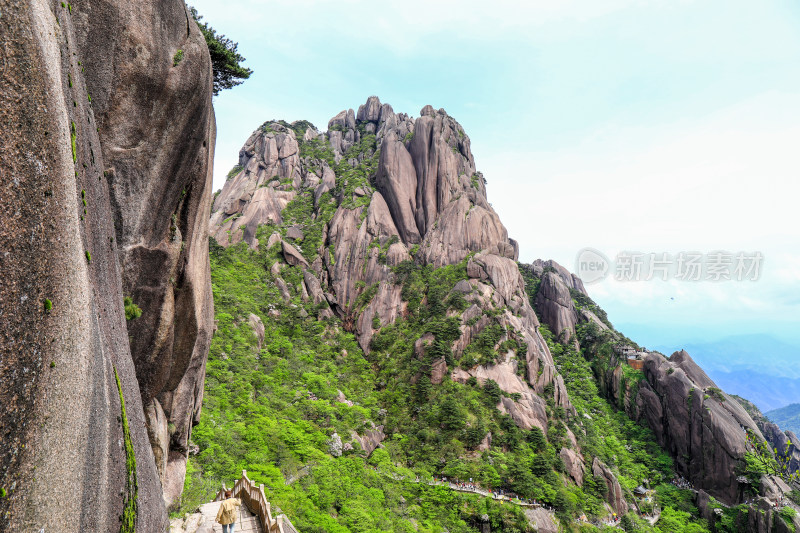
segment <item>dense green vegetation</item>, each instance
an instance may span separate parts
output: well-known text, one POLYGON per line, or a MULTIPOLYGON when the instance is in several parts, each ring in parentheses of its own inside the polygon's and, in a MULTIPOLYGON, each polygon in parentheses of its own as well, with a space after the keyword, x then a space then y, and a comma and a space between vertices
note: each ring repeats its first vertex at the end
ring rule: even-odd
MULTIPOLYGON (((464 288, 467 260, 437 269, 411 260, 393 267, 394 279, 408 305, 403 316, 384 328, 375 316, 375 334, 366 355, 339 318, 317 319, 328 304, 302 300, 302 268, 283 265, 279 274, 289 291, 290 301, 283 301, 273 265, 280 260, 280 243, 268 249, 269 236, 276 231, 312 262, 323 252, 333 262, 333 251, 322 238, 337 209, 359 210, 364 219, 379 155, 375 136, 360 126, 359 140, 337 163, 326 140, 300 141, 300 157, 320 176, 327 164, 337 174, 336 187, 315 199, 312 189, 301 188, 284 210, 282 225, 263 225, 258 231, 259 248, 253 251, 243 243, 225 249, 212 240, 210 250, 217 329, 210 350, 201 423, 192 432, 200 453, 190 457, 181 511, 190 511, 213 496, 223 480, 229 484, 246 469, 251 479, 265 485, 266 496, 304 532, 389 531, 472 532, 488 521, 495 533, 533 531, 521 507, 424 483, 436 476, 472 481, 482 487, 509 492, 549 505, 564 531, 594 531, 608 512, 606 483, 592 475, 591 464, 596 456, 616 474, 627 499, 645 513, 660 505, 664 516, 655 529, 634 514, 624 516, 626 530, 698 533, 705 531, 689 494, 666 483, 673 475, 671 459, 657 446, 651 432, 630 420, 598 383, 613 362, 612 344, 621 340, 636 345, 617 332, 591 325, 579 327, 580 350, 571 342, 560 342, 544 327, 540 328, 571 398, 572 408, 556 405, 553 383, 543 391, 549 427, 524 430, 496 407, 499 401, 520 400, 520 394, 506 394, 495 381, 480 382, 474 377, 456 383, 449 377, 453 370, 493 364, 510 351, 523 363, 528 351, 521 334, 504 324, 505 308, 484 307, 468 324, 487 323, 461 354, 451 348, 461 334, 462 314, 469 306, 464 288), (572 482, 560 451, 579 448, 585 464, 582 487, 572 482), (385 436, 380 448, 367 455, 358 437, 379 429, 385 436), (631 491, 642 483, 656 488, 653 501, 638 501, 631 491), (250 327, 251 314, 261 319, 266 330, 262 345, 250 327), (302 237, 289 238, 287 229, 294 224, 302 229, 302 237), (434 362, 447 368, 432 382, 434 362)), ((348 308, 346 322, 352 321, 378 292, 378 286, 358 282, 358 295, 348 308)), ((265 133, 291 127, 300 140, 311 123, 270 121, 261 126, 265 133)), ((622 387, 634 396, 642 373, 624 366, 622 387)), ((611 327, 602 309, 584 295, 575 292, 573 299, 611 327)), ((397 236, 372 242, 383 259, 397 236)), ((540 279, 523 270, 530 298, 535 295, 540 279)), ((519 377, 527 381, 526 364, 516 364, 519 377)))
POLYGON ((130 321, 140 317, 142 313, 142 311, 140 307, 134 303, 131 297, 126 296, 123 301, 126 320, 130 321))
MULTIPOLYGON (((653 483, 671 477, 671 460, 656 446, 649 431, 637 425, 601 397, 594 380, 590 361, 572 347, 555 343, 546 328, 542 329, 568 387, 577 414, 568 414, 548 401, 548 410, 553 420, 546 435, 539 430, 523 431, 494 407, 503 392, 491 381, 481 388, 474 379, 460 385, 447 379, 440 385, 430 384, 431 361, 443 356, 452 367, 461 364, 448 347, 458 334, 458 322, 447 315, 464 309, 463 297, 450 289, 466 276, 465 263, 437 269, 408 262, 396 267, 396 276, 410 305, 410 316, 382 329, 373 341, 371 353, 366 357, 351 334, 344 331, 338 319, 316 320, 318 307, 302 300, 298 289, 300 270, 286 266, 282 273, 292 293, 292 302, 284 303, 269 269, 278 256, 278 248, 251 250, 242 244, 225 249, 211 241, 211 263, 218 330, 212 342, 202 420, 192 436, 202 452, 190 460, 183 506, 185 511, 208 499, 223 479, 229 482, 246 469, 253 480, 265 484, 269 499, 287 513, 302 531, 410 531, 412 520, 423 531, 473 531, 481 514, 489 515, 495 531, 525 531, 528 526, 520 509, 435 487, 396 480, 384 474, 426 479, 436 475, 475 481, 484 487, 501 488, 550 504, 564 522, 584 513, 590 518, 604 515, 605 485, 587 471, 583 488, 564 483, 564 465, 557 452, 561 446, 570 446, 566 428, 574 433, 585 457, 598 456, 615 471, 627 492, 647 478, 653 483), (351 435, 371 429, 382 424, 387 437, 383 447, 367 458, 351 435), (262 350, 246 319, 252 313, 262 318, 267 332, 262 350), (427 332, 435 338, 420 359, 414 351, 414 342, 427 332), (342 457, 331 457, 329 443, 335 431, 345 444, 342 457), (480 453, 476 448, 490 431, 493 445, 480 453), (340 390, 353 406, 336 401, 340 390)), ((674 506, 664 506, 672 524, 694 525, 695 508, 670 492, 672 485, 659 485, 659 494, 673 494, 674 506)), ((276 228, 262 227, 261 242, 276 228)), ((491 345, 480 340, 481 350, 491 345)))
MULTIPOLYGON (((225 249, 211 241, 212 276, 218 326, 209 357, 202 420, 192 435, 202 451, 190 460, 182 509, 190 510, 210 498, 222 479, 231 482, 246 468, 251 479, 265 484, 269 499, 287 513, 298 528, 305 532, 379 531, 414 531, 412 520, 423 531, 472 531, 473 522, 486 513, 497 531, 525 531, 525 521, 518 508, 499 505, 441 488, 395 480, 375 470, 414 478, 399 456, 410 452, 407 435, 394 431, 383 449, 366 458, 351 433, 372 429, 372 423, 390 423, 396 418, 386 397, 395 391, 380 390, 371 362, 365 358, 352 335, 343 331, 337 319, 317 321, 315 305, 303 302, 288 272, 283 273, 293 292, 293 302, 283 303, 269 271, 278 249, 252 251, 242 244, 225 249), (257 340, 246 320, 251 312, 263 318, 266 330, 265 345, 258 351, 257 340), (341 458, 329 455, 329 442, 335 431, 347 445, 341 458), (340 391, 353 402, 352 406, 336 401, 340 391)), ((467 394, 481 396, 481 391, 461 386, 467 394)), ((408 402, 406 394, 397 402, 408 402)))
POLYGON ((126 472, 125 490, 123 496, 123 511, 120 517, 120 533, 135 533, 136 529, 136 525, 138 504, 138 484, 136 470, 136 462, 135 453, 131 437, 129 424, 121 382, 117 372, 116 367, 114 367, 114 375, 118 391, 120 403, 120 414, 119 419, 121 426, 126 460, 125 464, 126 472))

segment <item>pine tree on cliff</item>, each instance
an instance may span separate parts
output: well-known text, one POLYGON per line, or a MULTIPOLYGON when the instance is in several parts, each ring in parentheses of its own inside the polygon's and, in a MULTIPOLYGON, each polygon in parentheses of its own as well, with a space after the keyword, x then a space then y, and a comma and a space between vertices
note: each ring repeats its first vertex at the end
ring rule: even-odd
POLYGON ((252 74, 252 70, 240 65, 246 59, 237 52, 238 43, 232 41, 221 34, 217 34, 215 30, 206 23, 200 21, 204 18, 198 14, 196 8, 189 6, 190 12, 204 36, 207 43, 212 63, 214 80, 213 85, 213 95, 218 95, 221 90, 232 88, 240 84, 252 74))

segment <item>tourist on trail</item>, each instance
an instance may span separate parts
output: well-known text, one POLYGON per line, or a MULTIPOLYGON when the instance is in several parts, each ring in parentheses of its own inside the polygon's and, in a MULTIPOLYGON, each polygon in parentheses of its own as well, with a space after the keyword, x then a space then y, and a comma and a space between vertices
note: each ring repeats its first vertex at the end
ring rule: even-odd
POLYGON ((225 492, 226 499, 221 504, 215 520, 221 524, 223 533, 234 533, 235 522, 237 517, 239 508, 241 505, 241 500, 237 498, 233 498, 230 489, 225 492))

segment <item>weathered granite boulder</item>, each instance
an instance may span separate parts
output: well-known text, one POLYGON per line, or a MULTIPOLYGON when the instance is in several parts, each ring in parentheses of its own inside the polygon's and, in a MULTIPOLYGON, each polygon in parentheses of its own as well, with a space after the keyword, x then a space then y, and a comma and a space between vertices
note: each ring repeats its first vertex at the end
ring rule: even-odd
POLYGON ((542 319, 550 328, 557 338, 566 341, 575 333, 575 327, 578 322, 578 315, 573 304, 569 289, 558 274, 548 271, 543 274, 537 295, 534 304, 542 319))
POLYGON ((354 440, 358 442, 362 450, 368 456, 385 440, 386 436, 383 431, 383 426, 378 426, 366 431, 363 435, 354 432, 350 435, 354 440))
POLYGON ((559 533, 559 526, 553 512, 541 507, 531 509, 529 508, 524 509, 524 513, 529 522, 535 529, 537 533, 559 533))
POLYGON ((572 449, 566 448, 562 448, 558 454, 564 463, 567 473, 578 486, 582 486, 584 477, 584 465, 582 457, 572 449))
POLYGON ((551 269, 555 271, 567 287, 578 291, 586 295, 588 295, 582 281, 577 275, 572 273, 565 267, 553 260, 547 260, 537 259, 530 265, 538 277, 541 277, 545 270, 551 269))
POLYGON ((265 333, 265 327, 261 319, 256 315, 251 313, 248 318, 248 322, 258 340, 258 350, 260 351, 262 347, 264 341, 265 333))

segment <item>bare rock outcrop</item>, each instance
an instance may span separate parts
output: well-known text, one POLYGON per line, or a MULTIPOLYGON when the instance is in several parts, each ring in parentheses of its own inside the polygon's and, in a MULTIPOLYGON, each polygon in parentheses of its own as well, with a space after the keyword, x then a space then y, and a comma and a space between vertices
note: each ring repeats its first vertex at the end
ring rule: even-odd
POLYGON ((552 511, 549 511, 542 507, 540 507, 531 509, 525 508, 524 513, 529 522, 535 529, 536 533, 558 533, 559 529, 559 524, 552 511))
POLYGON ((578 486, 583 486, 584 470, 584 463, 581 456, 573 450, 568 448, 562 448, 558 454, 564 463, 567 473, 578 486))
POLYGON ((545 272, 542 277, 538 292, 534 302, 537 310, 545 323, 549 325, 556 337, 563 340, 568 340, 575 332, 575 327, 578 322, 578 315, 573 304, 569 289, 558 274, 551 272, 545 272))
POLYGON ((251 313, 248 318, 248 322, 258 340, 258 350, 260 351, 264 342, 265 334, 265 327, 261 319, 256 315, 251 313))
POLYGON ((536 259, 530 266, 539 278, 547 271, 552 270, 557 274, 568 288, 575 290, 587 296, 588 294, 581 279, 577 275, 572 273, 565 267, 553 260, 546 260, 536 259))
MULTIPOLYGON (((260 225, 271 223, 279 225, 282 221, 281 212, 295 196, 294 186, 299 185, 300 176, 298 144, 295 131, 277 122, 267 122, 249 138, 239 153, 239 163, 214 202, 211 220, 211 234, 221 245, 235 244, 243 240, 253 247, 257 246, 256 231, 260 225)), ((321 180, 325 183, 325 172, 321 180)))
MULTIPOLYGON (((356 111, 344 109, 328 122, 328 131, 310 138, 294 124, 272 121, 252 134, 240 153, 240 164, 215 200, 210 223, 210 232, 223 247, 242 241, 257 247, 256 231, 259 224, 283 222, 283 210, 290 200, 313 203, 312 221, 293 221, 282 237, 283 264, 303 266, 305 294, 324 307, 321 296, 347 329, 355 333, 361 347, 368 352, 376 330, 405 316, 407 307, 392 269, 407 260, 439 267, 467 260, 467 278, 458 287, 472 306, 461 315, 461 335, 450 348, 458 356, 492 323, 505 331, 501 342, 514 338, 525 350, 505 352, 495 365, 476 365, 465 374, 487 379, 494 375, 505 392, 520 394, 520 400, 504 399, 497 408, 509 413, 520 426, 547 428, 545 392, 552 383, 556 405, 572 410, 563 382, 559 377, 546 343, 538 331, 539 322, 525 291, 525 283, 517 267, 518 247, 487 200, 484 178, 476 169, 469 138, 459 124, 443 110, 426 106, 415 120, 372 97, 356 111), (311 246, 288 233, 301 230, 305 240, 312 231, 311 222, 321 225, 322 238, 311 246), (281 137, 291 148, 276 154, 281 137), (265 204, 261 195, 268 195, 271 203, 265 204)), ((425 378, 437 385, 454 374, 446 359, 439 357, 426 362, 425 378)))
MULTIPOLYGON (((580 324, 591 323, 601 330, 610 332, 614 336, 618 335, 609 325, 605 316, 602 320, 594 311, 603 312, 597 307, 587 307, 586 302, 595 305, 588 296, 581 279, 553 260, 544 261, 538 259, 531 264, 521 264, 520 268, 526 271, 535 278, 540 280, 535 294, 530 295, 534 298, 533 304, 539 317, 550 329, 561 343, 566 343, 573 339, 576 332, 576 326, 580 324), (576 298, 582 299, 581 305, 576 305, 576 298)), ((573 343, 578 347, 577 338, 573 343)))
POLYGON ((747 450, 746 431, 751 430, 762 438, 761 432, 752 419, 736 400, 719 390, 711 379, 702 371, 685 351, 675 352, 668 360, 657 353, 651 353, 644 359, 644 376, 634 402, 628 408, 629 414, 636 419, 643 420, 652 429, 659 444, 675 458, 677 470, 697 488, 701 488, 725 503, 732 504, 737 502, 741 492, 736 473, 737 466, 747 450))
POLYGON ((0 23, 3 41, 2 137, 7 140, 0 156, 2 175, 0 253, 3 268, 0 372, 3 437, 0 441, 0 486, 7 487, 8 497, 0 499, 0 530, 64 531, 66 526, 104 532, 119 529, 123 508, 135 509, 137 530, 159 531, 167 519, 161 485, 170 477, 169 456, 188 443, 189 434, 199 412, 213 312, 206 242, 214 135, 210 60, 205 42, 182 1, 126 3, 115 1, 76 0, 70 3, 4 3, 0 23), (140 318, 126 322, 122 297, 129 296, 143 310, 140 318), (174 66, 176 50, 183 50, 183 61, 174 66), (167 440, 164 433, 170 425, 177 428, 167 440))
MULTIPOLYGON (((740 503, 744 488, 738 480, 736 473, 747 450, 746 434, 749 430, 781 450, 788 448, 789 462, 797 466, 800 454, 788 435, 771 426, 760 413, 753 414, 759 423, 733 398, 724 393, 684 350, 680 350, 667 359, 659 353, 640 352, 634 368, 642 368, 644 378, 631 383, 622 368, 629 362, 621 355, 612 355, 596 374, 600 391, 627 412, 630 417, 646 424, 652 429, 659 444, 674 457, 677 470, 697 488, 728 504, 740 503)), ((604 314, 588 296, 579 280, 556 262, 536 260, 533 264, 520 266, 538 282, 534 300, 537 312, 562 342, 566 342, 579 323, 591 323, 606 339, 627 341, 608 324, 604 314)), ((761 489, 768 492, 777 480, 765 479, 761 489)))
POLYGON ((383 431, 383 426, 378 426, 366 431, 362 434, 358 434, 354 432, 351 436, 354 440, 358 442, 363 452, 368 456, 381 444, 386 437, 383 431))
POLYGON ((601 478, 607 487, 607 492, 606 501, 618 516, 622 516, 628 512, 628 504, 625 500, 623 490, 616 477, 613 473, 599 458, 595 457, 592 464, 592 474, 596 477, 601 478))

